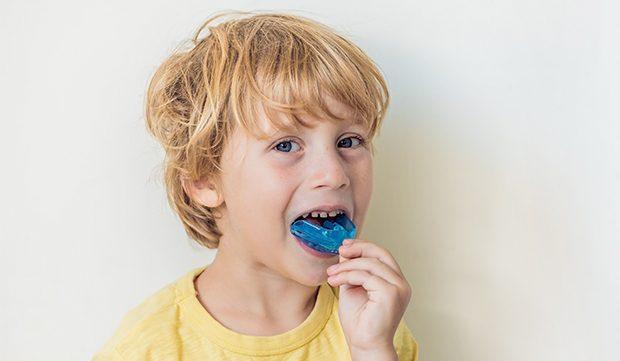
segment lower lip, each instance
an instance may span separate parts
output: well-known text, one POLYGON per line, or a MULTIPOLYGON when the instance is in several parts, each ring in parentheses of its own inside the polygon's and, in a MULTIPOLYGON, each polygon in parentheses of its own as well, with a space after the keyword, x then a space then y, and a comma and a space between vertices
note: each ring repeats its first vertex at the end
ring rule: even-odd
POLYGON ((309 247, 296 236, 294 236, 297 242, 301 247, 303 249, 308 253, 314 256, 322 258, 331 258, 339 255, 336 254, 320 252, 309 247))

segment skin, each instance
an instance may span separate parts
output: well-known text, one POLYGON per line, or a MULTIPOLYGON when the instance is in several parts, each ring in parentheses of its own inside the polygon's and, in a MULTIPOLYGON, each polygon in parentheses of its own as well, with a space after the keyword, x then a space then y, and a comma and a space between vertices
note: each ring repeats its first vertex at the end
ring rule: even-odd
POLYGON ((260 140, 238 127, 224 148, 220 166, 224 169, 220 178, 185 185, 186 189, 193 198, 210 207, 223 205, 218 225, 223 234, 214 261, 196 278, 195 285, 200 302, 214 318, 231 330, 244 334, 265 336, 283 333, 301 324, 313 309, 319 286, 328 278, 327 267, 339 263, 345 266, 331 284, 351 283, 348 289, 340 287, 340 311, 341 322, 352 354, 356 360, 371 356, 375 359, 394 359, 395 352, 391 340, 408 301, 409 286, 389 252, 369 242, 355 240, 354 253, 345 253, 328 258, 319 258, 309 254, 298 245, 289 228, 296 216, 322 204, 337 203, 347 205, 360 235, 371 198, 373 187, 373 160, 369 143, 361 144, 352 135, 366 139, 367 129, 353 121, 348 107, 329 97, 325 100, 335 114, 348 117, 346 121, 333 121, 302 116, 312 127, 300 127, 299 132, 282 133, 273 128, 263 113, 256 121, 273 136, 266 140, 260 140), (363 318, 359 318, 351 312, 369 302, 371 306, 363 318), (364 278, 372 291, 370 299, 359 282, 364 278), (373 258, 378 262, 353 263, 351 258, 373 258), (372 271, 386 278, 368 278, 372 271), (357 325, 371 328, 364 332, 354 329, 357 325), (389 306, 389 312, 380 309, 389 306), (377 317, 378 323, 369 318, 377 317), (393 287, 400 287, 397 293, 393 287))

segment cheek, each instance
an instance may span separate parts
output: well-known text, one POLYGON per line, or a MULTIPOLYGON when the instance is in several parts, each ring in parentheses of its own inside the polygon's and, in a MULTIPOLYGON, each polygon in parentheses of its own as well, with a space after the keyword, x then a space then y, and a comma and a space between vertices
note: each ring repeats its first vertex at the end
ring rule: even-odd
POLYGON ((355 219, 356 223, 360 228, 362 224, 369 206, 373 191, 374 182, 373 175, 373 161, 371 156, 367 156, 357 160, 351 168, 354 175, 352 178, 352 186, 355 205, 355 219))
POLYGON ((279 166, 265 162, 260 170, 256 174, 258 175, 249 181, 257 183, 253 188, 257 191, 263 192, 262 196, 266 202, 284 202, 290 197, 290 193, 294 190, 296 178, 295 177, 296 173, 294 167, 279 166))
POLYGON ((291 170, 269 164, 263 161, 260 165, 246 170, 239 182, 238 186, 239 188, 237 204, 246 219, 250 219, 248 223, 252 225, 253 231, 258 234, 262 234, 277 231, 273 227, 283 226, 284 213, 294 188, 293 172, 291 170))
POLYGON ((352 182, 354 183, 354 187, 356 195, 362 198, 369 197, 372 192, 373 186, 373 161, 372 157, 368 154, 364 154, 357 159, 351 163, 352 175, 352 182))
POLYGON ((248 197, 269 200, 274 196, 278 196, 285 192, 288 184, 292 184, 292 176, 294 173, 291 169, 292 167, 261 159, 252 159, 246 163, 246 167, 240 175, 240 181, 243 191, 248 197))

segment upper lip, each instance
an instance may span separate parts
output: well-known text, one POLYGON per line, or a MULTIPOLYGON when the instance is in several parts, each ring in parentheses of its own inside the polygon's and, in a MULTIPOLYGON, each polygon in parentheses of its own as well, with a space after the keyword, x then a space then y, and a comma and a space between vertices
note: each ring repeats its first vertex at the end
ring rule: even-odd
POLYGON ((322 204, 324 205, 319 205, 311 207, 306 210, 301 212, 292 218, 292 223, 298 218, 306 213, 310 213, 314 211, 322 211, 329 212, 337 210, 343 210, 346 216, 351 220, 352 215, 350 210, 347 206, 340 204, 322 204))

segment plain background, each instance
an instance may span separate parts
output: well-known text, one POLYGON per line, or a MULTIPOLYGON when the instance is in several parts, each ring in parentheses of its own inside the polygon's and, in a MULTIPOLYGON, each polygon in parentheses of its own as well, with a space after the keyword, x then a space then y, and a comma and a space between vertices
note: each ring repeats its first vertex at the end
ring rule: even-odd
POLYGON ((551 0, 374 2, 344 1, 12 1, 0 4, 1 146, 0 360, 86 360, 112 335, 123 315, 153 293, 191 269, 209 263, 215 254, 190 242, 166 202, 159 169, 163 153, 145 131, 142 105, 147 83, 155 68, 211 14, 225 9, 287 11, 325 22, 361 46, 386 74, 393 102, 377 143, 375 189, 364 236, 390 249, 415 290, 405 318, 419 343, 421 360, 620 360, 620 287, 618 259, 620 252, 620 110, 620 7, 617 2, 551 0))

